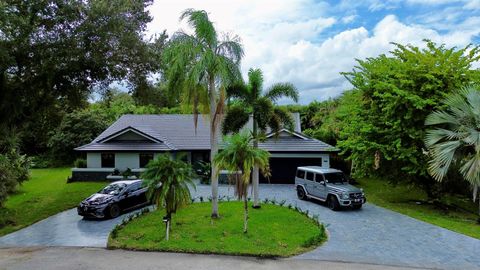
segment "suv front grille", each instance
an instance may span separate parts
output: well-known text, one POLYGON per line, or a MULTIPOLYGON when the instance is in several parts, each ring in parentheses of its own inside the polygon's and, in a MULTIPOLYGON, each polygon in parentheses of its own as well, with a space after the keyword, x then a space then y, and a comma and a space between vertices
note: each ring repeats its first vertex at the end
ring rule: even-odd
POLYGON ((349 195, 350 199, 355 199, 362 198, 362 193, 350 193, 349 195))

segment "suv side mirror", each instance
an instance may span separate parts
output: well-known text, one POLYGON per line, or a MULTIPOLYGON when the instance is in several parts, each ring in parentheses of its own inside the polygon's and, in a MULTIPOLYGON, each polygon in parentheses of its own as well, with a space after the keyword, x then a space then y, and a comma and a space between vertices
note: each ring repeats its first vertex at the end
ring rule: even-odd
POLYGON ((325 185, 325 181, 320 181, 319 184, 324 185, 325 185))

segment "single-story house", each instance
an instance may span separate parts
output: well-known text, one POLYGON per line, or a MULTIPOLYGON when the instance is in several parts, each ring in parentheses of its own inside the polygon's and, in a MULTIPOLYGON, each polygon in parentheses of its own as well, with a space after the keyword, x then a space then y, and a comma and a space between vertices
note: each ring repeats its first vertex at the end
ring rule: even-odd
MULTIPOLYGON (((154 159, 156 155, 167 152, 172 154, 183 153, 187 160, 192 163, 200 161, 209 161, 210 147, 210 122, 208 117, 199 115, 197 128, 194 127, 194 116, 182 114, 146 115, 132 115, 128 114, 121 117, 90 143, 76 148, 76 151, 86 153, 87 168, 72 168, 72 181, 103 180, 116 169, 121 172, 128 169, 137 174, 141 172, 149 161, 154 159)), ((330 168, 330 154, 339 151, 335 148, 321 141, 309 137, 301 133, 299 113, 293 113, 293 118, 295 122, 295 130, 282 129, 279 134, 267 134, 267 139, 263 142, 259 143, 259 147, 271 153, 270 167, 272 176, 268 180, 261 177, 261 182, 280 183, 293 183, 296 167, 301 166, 315 165, 330 168)), ((251 121, 245 128, 251 128, 251 121)))

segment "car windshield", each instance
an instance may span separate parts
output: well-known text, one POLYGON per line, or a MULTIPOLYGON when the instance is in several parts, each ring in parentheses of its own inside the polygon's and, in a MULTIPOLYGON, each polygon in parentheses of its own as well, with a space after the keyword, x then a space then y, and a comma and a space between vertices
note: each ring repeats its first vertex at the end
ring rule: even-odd
POLYGON ((337 173, 328 173, 324 174, 324 176, 327 182, 330 183, 337 184, 341 184, 347 181, 343 173, 339 172, 335 172, 337 173))
POLYGON ((127 185, 123 183, 114 183, 105 187, 105 188, 98 192, 98 193, 102 194, 117 195, 125 189, 127 185))

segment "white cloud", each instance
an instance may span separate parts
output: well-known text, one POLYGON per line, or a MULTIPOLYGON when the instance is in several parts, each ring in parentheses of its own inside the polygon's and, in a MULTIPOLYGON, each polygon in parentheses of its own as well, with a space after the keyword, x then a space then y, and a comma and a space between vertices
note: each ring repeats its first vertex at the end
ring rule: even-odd
POLYGON ((180 12, 187 8, 204 9, 208 11, 212 20, 220 30, 229 31, 240 36, 244 45, 246 54, 242 64, 244 75, 250 67, 261 68, 264 72, 266 87, 273 83, 288 81, 293 83, 300 89, 301 103, 307 103, 315 99, 320 100, 336 96, 350 87, 340 72, 353 70, 355 60, 386 53, 393 48, 390 42, 423 46, 422 39, 428 38, 439 43, 461 46, 471 42, 472 37, 480 33, 480 17, 468 18, 454 28, 443 34, 414 22, 407 24, 400 21, 396 16, 390 15, 383 17, 372 30, 361 27, 339 31, 338 25, 345 27, 345 23, 356 18, 349 16, 336 17, 328 13, 330 7, 326 4, 309 0, 255 1, 257 0, 235 1, 211 0, 207 1, 185 0, 159 0, 150 8, 154 19, 149 28, 150 33, 159 32, 166 28, 170 34, 184 25, 180 25, 178 19, 180 12))
POLYGON ((346 16, 341 19, 342 22, 346 24, 348 24, 354 21, 355 21, 355 19, 359 16, 355 15, 348 15, 350 16, 346 16))

